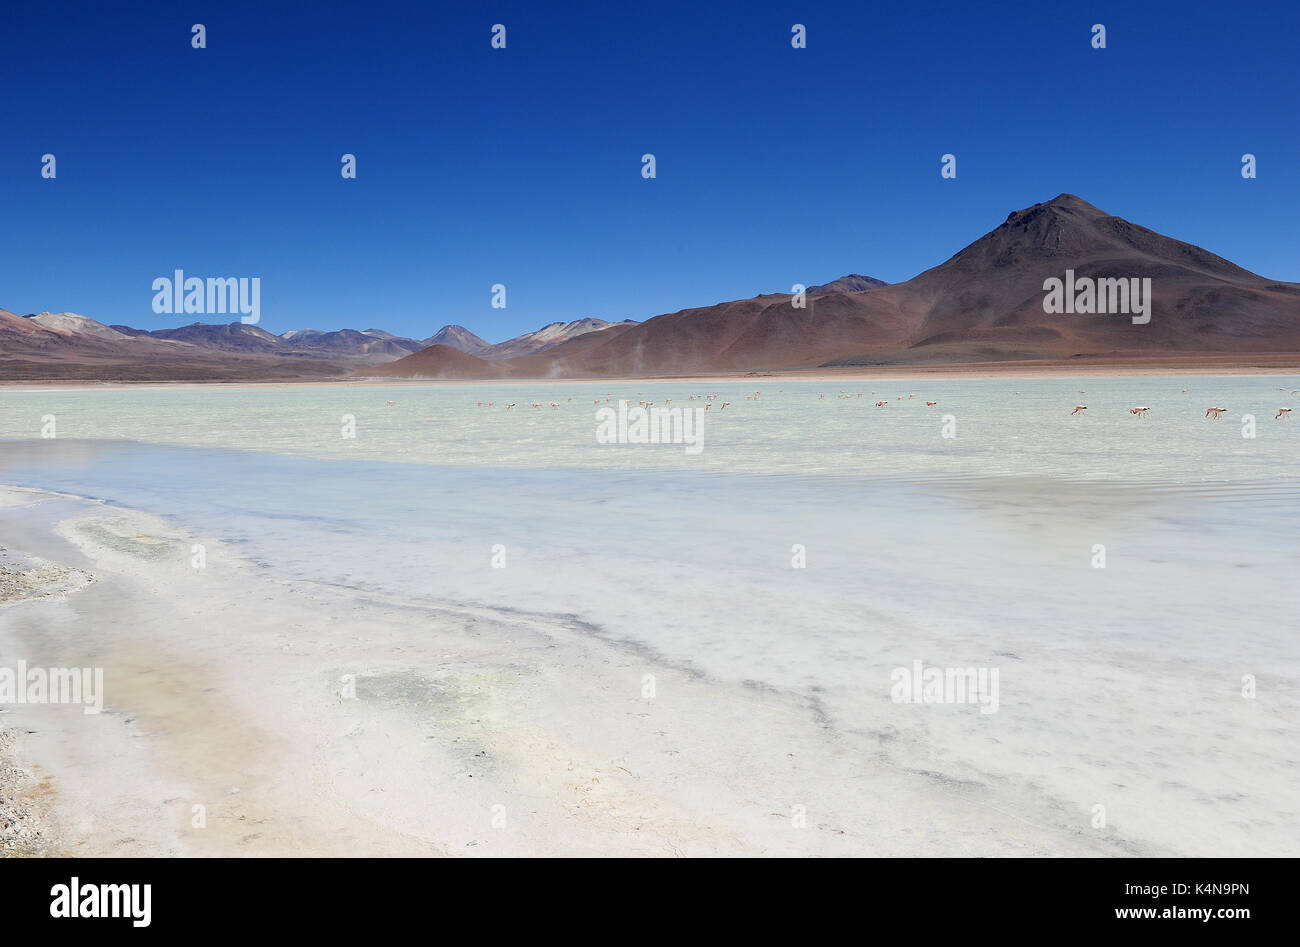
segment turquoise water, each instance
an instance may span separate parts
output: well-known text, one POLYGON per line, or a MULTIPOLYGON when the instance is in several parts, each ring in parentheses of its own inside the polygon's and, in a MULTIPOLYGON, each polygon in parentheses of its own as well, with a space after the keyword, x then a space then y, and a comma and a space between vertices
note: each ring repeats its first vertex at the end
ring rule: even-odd
POLYGON ((878 381, 823 383, 756 380, 724 384, 613 382, 404 387, 119 388, 84 391, 0 391, 0 439, 41 437, 42 416, 55 416, 58 437, 110 439, 273 452, 307 457, 523 468, 648 469, 807 476, 836 475, 913 479, 1030 475, 1052 478, 1186 484, 1290 481, 1300 452, 1300 417, 1274 422, 1278 407, 1300 405, 1299 380, 1282 376, 878 381), (596 401, 645 400, 666 407, 700 407, 689 395, 720 395, 705 415, 703 452, 693 457, 677 446, 603 445, 596 443, 596 401), (1242 437, 1244 414, 1257 417, 1255 438, 1242 437), (956 437, 943 438, 944 415, 953 415, 956 437), (1210 406, 1228 408, 1220 422, 1204 418, 1210 406), (342 437, 345 415, 355 419, 355 438, 342 437), (1151 408, 1146 419, 1128 414, 1134 405, 1151 408), (1089 405, 1085 415, 1071 417, 1075 404, 1089 405))

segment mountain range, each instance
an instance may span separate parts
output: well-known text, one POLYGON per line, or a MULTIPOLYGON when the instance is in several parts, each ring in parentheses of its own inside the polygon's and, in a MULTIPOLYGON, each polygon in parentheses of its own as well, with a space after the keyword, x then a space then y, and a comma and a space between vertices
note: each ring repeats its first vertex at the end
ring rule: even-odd
POLYGON ((146 364, 175 378, 208 377, 221 359, 233 359, 226 376, 236 380, 255 370, 294 377, 328 374, 402 378, 621 377, 806 369, 1023 362, 1059 364, 1215 359, 1226 364, 1300 364, 1300 284, 1265 279, 1203 249, 1112 216, 1072 194, 1010 213, 1003 223, 942 263, 900 284, 855 274, 808 288, 802 297, 772 293, 617 324, 591 319, 557 323, 493 346, 461 326, 448 326, 421 342, 377 330, 324 332, 301 330, 276 336, 250 325, 196 325, 151 332, 101 324, 70 313, 19 317, 0 309, 0 377, 139 377, 146 364), (1064 278, 1068 270, 1078 279, 1150 279, 1151 319, 1144 325, 1117 314, 1085 315, 1044 311, 1045 280, 1064 278), (100 375, 76 375, 76 364, 93 360, 100 375))
MULTIPOLYGON (((1278 355, 1300 355, 1300 284, 1265 279, 1207 251, 1112 216, 1076 196, 1065 194, 1010 214, 1002 224, 940 264, 903 283, 891 284, 855 274, 808 290, 803 309, 790 294, 765 295, 657 316, 638 324, 553 346, 539 357, 508 359, 478 366, 479 377, 606 377, 897 365, 911 366, 1003 362, 1147 361, 1212 358, 1225 362, 1276 365, 1278 355), (1151 279, 1152 319, 1142 326, 1123 315, 1077 315, 1045 312, 1045 280, 1064 278, 1068 269, 1081 279, 1151 279)), ((365 375, 390 377, 440 377, 448 355, 436 346, 388 364, 363 370, 365 375)), ((455 377, 467 377, 472 367, 458 358, 455 377)))
POLYGON ((277 336, 255 325, 202 323, 151 331, 120 325, 105 325, 80 314, 46 312, 21 316, 0 308, 0 380, 71 379, 132 380, 186 379, 199 380, 276 378, 295 379, 347 374, 361 366, 391 362, 432 346, 446 344, 485 359, 537 353, 574 337, 618 325, 590 317, 567 323, 557 322, 493 346, 463 327, 449 324, 424 341, 406 338, 378 329, 325 331, 310 329, 292 330, 277 336))

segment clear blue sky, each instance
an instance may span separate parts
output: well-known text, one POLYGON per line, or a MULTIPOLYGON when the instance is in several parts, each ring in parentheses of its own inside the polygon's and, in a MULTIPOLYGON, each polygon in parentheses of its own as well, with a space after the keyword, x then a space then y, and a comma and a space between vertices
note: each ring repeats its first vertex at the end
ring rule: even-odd
POLYGON ((18 312, 66 310, 147 328, 226 319, 153 314, 151 281, 181 267, 191 276, 260 276, 264 329, 376 327, 419 338, 457 322, 494 342, 555 320, 640 318, 860 272, 895 283, 940 262, 1021 208, 1067 190, 1134 222, 1203 246, 1268 277, 1300 281, 1300 81, 1297 3, 822 3, 650 4, 312 2, 285 11, 227 3, 8 4, 0 36, 0 201, 0 306, 18 312), (358 179, 340 178, 340 155, 357 155, 358 179), (508 309, 490 308, 491 284, 507 285, 508 309), (1241 179, 1242 153, 1258 156, 1258 179, 1241 179), (807 25, 808 49, 791 49, 791 24, 807 25), (207 49, 190 48, 191 24, 207 25, 207 49), (1108 49, 1090 48, 1091 25, 1106 24, 1108 49), (940 179, 942 154, 957 155, 957 179, 940 179), (57 179, 40 178, 40 157, 56 154, 57 179), (656 154, 658 178, 642 179, 640 156, 656 154), (490 28, 507 25, 507 49, 490 48, 490 28))

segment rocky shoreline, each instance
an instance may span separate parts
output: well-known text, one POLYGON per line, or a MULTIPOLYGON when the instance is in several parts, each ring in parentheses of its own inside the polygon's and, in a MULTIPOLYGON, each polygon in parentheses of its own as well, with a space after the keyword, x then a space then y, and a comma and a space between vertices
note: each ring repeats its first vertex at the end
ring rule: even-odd
POLYGON ((67 593, 84 587, 95 580, 88 573, 33 557, 26 557, 0 546, 0 607, 35 598, 44 598, 67 593))
MULTIPOLYGON (((47 781, 20 763, 22 731, 0 725, 0 857, 26 857, 55 855, 60 852, 50 818, 50 799, 52 791, 47 781)), ((0 546, 0 609, 28 600, 46 598, 71 592, 89 585, 95 579, 84 571, 16 553, 0 546)))
POLYGON ((48 797, 51 791, 47 782, 31 771, 18 764, 15 750, 21 739, 20 732, 10 728, 0 728, 0 857, 23 857, 46 856, 59 854, 49 817, 48 797))

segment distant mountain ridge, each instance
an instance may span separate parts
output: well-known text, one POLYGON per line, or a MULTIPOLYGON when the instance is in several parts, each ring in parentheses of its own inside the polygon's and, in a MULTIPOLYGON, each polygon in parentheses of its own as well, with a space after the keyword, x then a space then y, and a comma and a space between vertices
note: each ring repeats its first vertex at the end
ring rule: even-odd
POLYGON ((108 341, 120 341, 131 338, 131 334, 125 334, 87 317, 73 313, 43 313, 25 316, 34 323, 60 334, 73 336, 86 335, 108 341))
POLYGON ((619 325, 630 325, 637 324, 632 320, 626 320, 620 324, 594 318, 586 318, 570 322, 553 322, 539 329, 491 347, 485 357, 494 359, 509 358, 541 352, 574 338, 593 332, 603 331, 619 325))
POLYGON ((230 369, 275 375, 280 369, 291 375, 342 374, 359 366, 389 363, 433 345, 489 358, 535 353, 583 334, 615 325, 598 319, 583 319, 568 323, 554 323, 495 346, 462 327, 450 324, 423 342, 378 329, 325 331, 313 329, 290 330, 278 336, 250 323, 199 323, 154 330, 104 324, 80 314, 43 312, 21 316, 0 309, 0 377, 43 377, 71 372, 84 376, 108 365, 161 356, 166 360, 155 365, 129 364, 122 368, 126 378, 163 377, 158 374, 190 359, 200 378, 221 373, 222 358, 233 357, 239 362, 230 369))
MULTIPOLYGON (((803 308, 788 294, 764 295, 656 316, 620 332, 601 333, 560 344, 535 357, 499 360, 479 367, 485 377, 625 377, 856 366, 1113 359, 1300 354, 1300 284, 1266 279, 1199 247, 1164 236, 1103 211, 1072 194, 1067 193, 1008 215, 1002 224, 940 264, 903 283, 889 284, 856 274, 808 290, 803 308), (1114 314, 1068 315, 1044 311, 1045 280, 1062 278, 1068 270, 1087 279, 1151 279, 1153 318, 1144 326, 1114 314)), ((426 377, 421 352, 392 364, 364 370, 371 376, 426 377)))
POLYGON ((857 292, 862 292, 889 285, 887 282, 871 277, 858 274, 850 274, 826 284, 808 287, 806 291, 806 295, 824 295, 836 292, 846 293, 857 292))
POLYGON ((82 337, 124 342, 141 337, 187 344, 212 351, 245 354, 316 356, 374 363, 392 361, 433 345, 444 345, 468 354, 491 358, 534 353, 587 332, 608 328, 612 323, 590 318, 568 323, 557 322, 499 344, 490 344, 462 326, 449 325, 422 342, 377 329, 324 331, 313 329, 290 330, 277 336, 255 325, 241 323, 195 323, 168 329, 145 330, 123 325, 108 326, 74 313, 45 313, 23 316, 34 324, 68 338, 82 337))
POLYGON ((1191 357, 1300 357, 1300 284, 1264 278, 1210 252, 1110 215, 1071 193, 1010 213, 1003 223, 937 265, 900 284, 854 274, 807 289, 803 303, 786 293, 767 294, 617 324, 594 319, 556 322, 494 346, 463 327, 451 324, 424 341, 401 338, 381 330, 297 330, 276 336, 254 325, 193 325, 147 332, 124 326, 107 326, 75 313, 42 313, 22 317, 0 309, 0 378, 176 378, 315 377, 353 373, 365 377, 537 378, 658 376, 876 365, 920 366, 959 363, 1191 357), (1069 271, 1084 280, 1150 280, 1152 319, 1137 325, 1125 316, 1045 311, 1045 280, 1059 280, 1069 271))
POLYGON ((456 325, 446 325, 432 336, 424 340, 421 344, 421 348, 437 345, 446 345, 459 351, 473 355, 478 355, 486 352, 491 349, 492 345, 462 326, 456 325))

